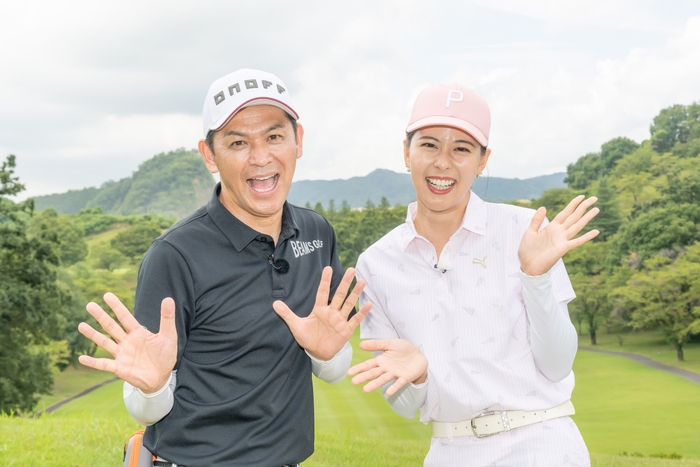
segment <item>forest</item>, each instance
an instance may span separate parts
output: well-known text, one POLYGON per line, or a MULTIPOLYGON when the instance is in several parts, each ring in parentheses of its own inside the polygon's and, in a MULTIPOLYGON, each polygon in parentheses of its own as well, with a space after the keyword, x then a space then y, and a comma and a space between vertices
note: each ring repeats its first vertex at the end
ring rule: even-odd
MULTIPOLYGON (((652 121, 649 138, 639 143, 620 136, 602 144, 599 151, 584 155, 567 167, 566 188, 549 189, 538 199, 511 202, 530 208, 546 206, 550 219, 578 194, 597 195, 601 213, 592 221, 601 233, 595 240, 569 253, 564 260, 578 297, 569 304, 570 317, 581 333, 588 333, 592 345, 596 345, 596 333, 602 329, 617 334, 621 344, 628 333, 642 329, 662 331, 682 361, 684 344, 700 338, 700 135, 700 102, 686 106, 676 105, 662 110, 652 121)), ((77 333, 77 323, 91 319, 83 309, 88 300, 100 303, 103 292, 114 291, 128 307, 132 306, 138 266, 151 241, 182 216, 181 207, 168 204, 168 196, 149 192, 153 183, 138 180, 140 196, 119 197, 124 188, 115 183, 108 200, 91 199, 90 206, 72 214, 59 214, 53 209, 37 210, 32 199, 17 203, 11 199, 25 189, 14 173, 16 158, 10 154, 0 168, 0 413, 31 413, 40 395, 51 391, 54 375, 76 362, 78 354, 95 352, 93 345, 77 333), (148 199, 154 200, 172 216, 150 214, 148 199), (128 208, 137 215, 119 215, 128 208)), ((370 202, 362 209, 353 209, 344 201, 308 206, 327 217, 336 231, 340 259, 345 268, 353 266, 362 251, 405 219, 406 206, 393 206, 385 199, 377 205, 370 202)), ((173 168, 156 157, 158 165, 152 171, 161 173, 158 183, 177 191, 178 177, 207 175, 196 167, 173 168)), ((90 193, 79 193, 89 199, 90 193)))

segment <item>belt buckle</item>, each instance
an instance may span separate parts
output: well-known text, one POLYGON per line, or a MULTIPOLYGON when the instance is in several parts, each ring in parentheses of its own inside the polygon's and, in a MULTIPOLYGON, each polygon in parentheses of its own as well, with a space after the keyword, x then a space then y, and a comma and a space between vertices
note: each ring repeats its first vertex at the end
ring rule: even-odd
MULTIPOLYGON (((470 420, 472 433, 478 438, 483 438, 495 435, 503 432, 508 430, 504 425, 503 430, 485 434, 481 434, 477 433, 477 429, 475 421, 480 418, 489 416, 496 415, 496 412, 492 411, 488 412, 484 412, 470 420)), ((501 418, 503 418, 503 413, 498 412, 501 414, 501 418)))

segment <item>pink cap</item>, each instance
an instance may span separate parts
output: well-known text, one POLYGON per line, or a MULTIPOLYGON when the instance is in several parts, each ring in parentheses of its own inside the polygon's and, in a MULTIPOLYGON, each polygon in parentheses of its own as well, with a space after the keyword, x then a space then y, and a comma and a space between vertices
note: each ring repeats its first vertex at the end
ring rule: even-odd
POLYGON ((482 146, 487 147, 491 122, 490 111, 488 105, 484 99, 471 89, 458 83, 437 85, 429 87, 420 92, 415 102, 406 132, 408 133, 427 126, 445 126, 457 128, 473 136, 482 146))

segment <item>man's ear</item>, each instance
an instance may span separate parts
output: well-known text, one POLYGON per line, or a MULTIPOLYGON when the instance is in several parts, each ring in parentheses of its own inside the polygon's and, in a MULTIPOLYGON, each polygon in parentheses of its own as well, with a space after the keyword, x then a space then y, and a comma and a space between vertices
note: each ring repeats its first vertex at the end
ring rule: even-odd
POLYGON ((201 155, 208 170, 213 174, 218 172, 218 168, 216 164, 215 155, 210 147, 205 140, 200 140, 198 144, 198 149, 201 155))
POLYGON ((296 138, 297 150, 297 159, 298 159, 302 156, 303 152, 303 141, 304 129, 302 125, 301 124, 297 124, 296 138))

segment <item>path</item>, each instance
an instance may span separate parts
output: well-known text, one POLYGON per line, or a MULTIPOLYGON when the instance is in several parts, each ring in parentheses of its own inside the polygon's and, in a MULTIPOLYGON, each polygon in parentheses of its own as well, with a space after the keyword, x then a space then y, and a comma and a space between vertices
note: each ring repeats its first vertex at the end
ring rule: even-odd
POLYGON ((106 380, 87 389, 73 396, 56 403, 50 406, 42 411, 37 412, 31 416, 34 418, 38 418, 44 413, 50 413, 56 410, 66 404, 95 390, 110 383, 120 380, 116 377, 111 379, 106 380))
POLYGON ((683 369, 667 365, 641 355, 624 352, 595 349, 587 347, 579 347, 579 350, 594 352, 618 356, 625 357, 649 367, 667 372, 679 376, 692 382, 700 385, 700 374, 683 369))

